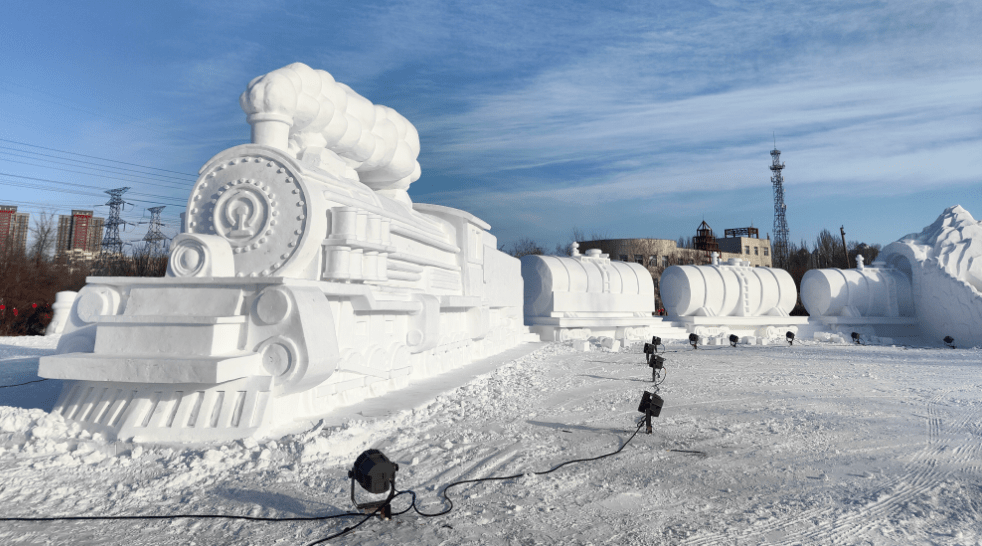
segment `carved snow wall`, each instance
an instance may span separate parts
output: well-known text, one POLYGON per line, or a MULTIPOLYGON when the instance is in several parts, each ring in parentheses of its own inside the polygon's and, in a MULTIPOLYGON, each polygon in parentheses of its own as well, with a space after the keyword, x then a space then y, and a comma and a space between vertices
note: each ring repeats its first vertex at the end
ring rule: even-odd
POLYGON ((209 443, 248 437, 268 437, 302 428, 331 409, 406 386, 412 377, 437 373, 515 346, 531 336, 522 323, 521 262, 497 250, 497 242, 487 224, 465 211, 411 202, 405 189, 418 177, 418 138, 411 124, 388 107, 375 106, 323 72, 298 63, 253 80, 240 100, 253 128, 253 142, 224 150, 205 164, 189 196, 182 234, 174 239, 166 278, 91 277, 73 303, 56 355, 40 359, 40 376, 68 380, 54 410, 93 431, 132 441, 209 443))

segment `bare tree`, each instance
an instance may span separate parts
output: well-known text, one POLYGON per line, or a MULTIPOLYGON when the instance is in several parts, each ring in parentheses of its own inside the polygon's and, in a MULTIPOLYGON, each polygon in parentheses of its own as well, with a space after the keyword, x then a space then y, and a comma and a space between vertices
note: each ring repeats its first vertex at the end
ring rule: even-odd
POLYGON ((34 219, 33 225, 29 228, 32 238, 29 254, 36 264, 47 261, 50 257, 55 241, 56 234, 55 229, 55 219, 54 215, 43 211, 34 219))
POLYGON ((855 264, 856 257, 862 255, 864 259, 864 263, 868 265, 875 261, 882 247, 878 244, 868 245, 862 242, 850 241, 849 246, 849 259, 851 265, 855 264))
POLYGON ((819 268, 830 268, 835 267, 848 268, 848 264, 842 264, 845 255, 841 239, 832 234, 829 230, 823 229, 816 238, 813 254, 814 259, 812 267, 819 268))
POLYGON ((140 277, 162 277, 166 274, 168 259, 167 253, 157 246, 145 241, 145 243, 134 246, 132 253, 127 262, 128 270, 127 274, 140 277))
POLYGON ((513 243, 510 247, 504 248, 502 250, 514 257, 519 258, 528 255, 543 255, 545 252, 535 241, 528 237, 524 237, 513 243))

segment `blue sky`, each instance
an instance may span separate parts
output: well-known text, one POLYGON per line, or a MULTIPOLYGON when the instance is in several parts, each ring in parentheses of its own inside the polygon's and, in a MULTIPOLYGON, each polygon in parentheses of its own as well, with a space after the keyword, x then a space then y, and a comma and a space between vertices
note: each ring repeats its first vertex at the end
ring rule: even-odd
MULTIPOLYGON (((123 217, 139 222, 146 206, 162 205, 172 234, 197 169, 222 149, 248 141, 250 132, 237 98, 251 78, 296 61, 325 70, 373 102, 395 108, 420 132, 422 177, 409 189, 412 200, 465 209, 488 222, 503 245, 528 236, 548 249, 570 240, 573 228, 610 238, 691 236, 703 218, 717 231, 754 224, 762 233, 773 231, 773 195, 768 170, 773 133, 785 164, 785 195, 791 239, 813 241, 819 231, 844 225, 849 240, 886 244, 931 223, 947 205, 960 204, 982 219, 982 2, 861 1, 521 2, 276 2, 12 2, 5 5, 0 31, 0 202, 60 213, 105 202, 105 198, 22 187, 28 177, 110 188, 128 184, 134 204, 123 217), (11 141, 91 156, 173 171, 148 171, 175 177, 121 181, 25 151, 67 156, 11 141)), ((140 239, 146 227, 137 225, 123 239, 140 239)))

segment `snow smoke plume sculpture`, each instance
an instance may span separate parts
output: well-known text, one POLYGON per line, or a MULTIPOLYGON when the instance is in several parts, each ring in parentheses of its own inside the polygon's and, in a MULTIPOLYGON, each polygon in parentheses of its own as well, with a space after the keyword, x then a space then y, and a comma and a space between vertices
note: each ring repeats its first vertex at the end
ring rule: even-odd
POLYGON ((830 322, 833 317, 857 317, 851 321, 881 330, 890 323, 912 325, 915 332, 938 343, 946 336, 951 336, 962 346, 982 345, 982 224, 961 206, 953 206, 946 209, 935 222, 919 233, 910 234, 884 248, 870 269, 859 262, 855 271, 824 270, 810 271, 802 281, 801 299, 810 313, 819 320, 830 322))
POLYGON ((571 257, 531 255, 522 257, 522 273, 525 289, 524 311, 526 324, 545 341, 583 340, 591 337, 610 338, 606 346, 612 349, 615 339, 619 344, 649 339, 654 335, 669 338, 682 338, 684 333, 652 315, 655 310, 653 281, 647 269, 640 264, 612 261, 598 249, 588 250, 584 256, 578 250, 578 243, 573 242, 571 257))
POLYGON ((252 80, 239 100, 251 126, 253 142, 224 150, 204 165, 188 199, 182 234, 173 240, 166 278, 91 278, 76 299, 55 356, 41 358, 39 375, 68 380, 54 411, 108 437, 153 442, 215 442, 247 437, 265 437, 302 428, 334 408, 406 386, 411 377, 439 372, 517 345, 530 335, 522 323, 522 284, 519 261, 499 251, 487 224, 467 212, 435 205, 412 204, 406 190, 419 176, 419 138, 412 125, 392 109, 373 104, 324 72, 296 63, 252 80))
POLYGON ((406 189, 421 176, 417 159, 420 149, 419 137, 415 127, 393 109, 373 104, 346 85, 335 81, 327 71, 313 69, 301 63, 295 63, 252 80, 240 98, 240 104, 252 128, 252 142, 287 150, 300 159, 315 164, 326 155, 328 162, 338 157, 357 174, 359 181, 383 195, 410 204, 406 189), (336 154, 324 154, 325 149, 336 154))
POLYGON ((749 262, 733 258, 722 264, 714 251, 710 265, 685 265, 667 267, 661 276, 660 291, 666 313, 671 319, 685 324, 689 331, 702 336, 717 336, 735 332, 766 338, 784 337, 787 331, 797 332, 797 326, 805 323, 807 319, 789 316, 797 300, 797 289, 791 276, 783 269, 750 266, 749 262))

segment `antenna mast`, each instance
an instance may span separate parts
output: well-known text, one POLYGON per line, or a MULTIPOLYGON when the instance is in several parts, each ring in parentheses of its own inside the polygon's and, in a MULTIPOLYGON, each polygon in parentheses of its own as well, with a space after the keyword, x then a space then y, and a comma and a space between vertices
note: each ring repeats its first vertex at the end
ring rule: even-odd
POLYGON ((780 160, 780 152, 776 147, 776 137, 775 140, 775 147, 770 153, 773 162, 770 168, 772 172, 771 180, 774 191, 774 239, 772 243, 773 265, 779 268, 787 268, 789 255, 789 231, 786 219, 786 206, 784 202, 784 195, 782 170, 785 166, 780 160))

